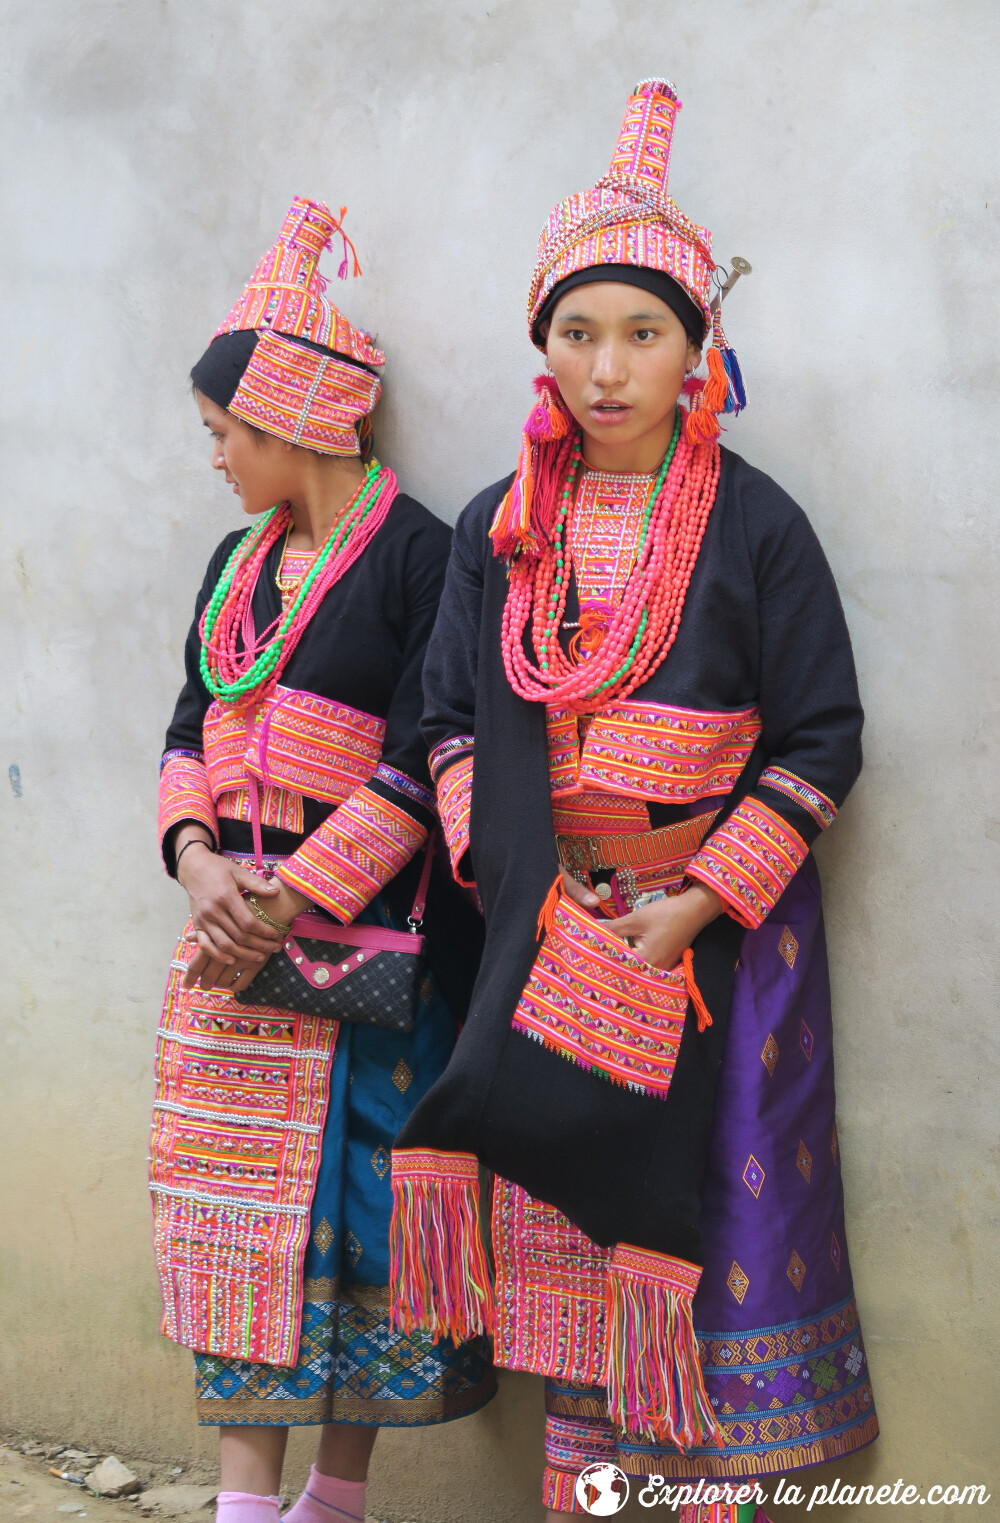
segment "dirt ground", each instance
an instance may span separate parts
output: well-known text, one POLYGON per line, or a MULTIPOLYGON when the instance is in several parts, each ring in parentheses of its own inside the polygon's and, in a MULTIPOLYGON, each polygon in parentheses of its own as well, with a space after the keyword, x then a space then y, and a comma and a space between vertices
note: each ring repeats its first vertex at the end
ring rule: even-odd
MULTIPOLYGON (((146 1464, 122 1454, 121 1460, 132 1471, 141 1488, 137 1493, 117 1500, 96 1495, 85 1486, 60 1478, 52 1470, 67 1470, 68 1462, 54 1451, 59 1447, 33 1444, 26 1447, 42 1452, 25 1454, 20 1447, 0 1447, 0 1523, 77 1523, 86 1517, 87 1523, 129 1523, 130 1519, 184 1518, 189 1523, 213 1523, 216 1484, 209 1475, 146 1464)), ((86 1471, 88 1461, 78 1465, 78 1470, 86 1471)), ((365 1523, 379 1523, 378 1519, 369 1516, 365 1523)))
POLYGON ((140 1493, 119 1500, 97 1496, 84 1485, 75 1484, 50 1473, 52 1469, 67 1467, 55 1454, 25 1454, 11 1447, 0 1448, 0 1523, 19 1523, 19 1519, 37 1523, 74 1523, 85 1516, 89 1523, 123 1523, 134 1517, 187 1517, 192 1523, 199 1517, 211 1523, 213 1489, 207 1478, 171 1473, 170 1468, 148 1466, 121 1456, 140 1484, 140 1493), (161 1491, 167 1494, 166 1505, 158 1498, 161 1491), (153 1493, 147 1501, 142 1493, 153 1493))

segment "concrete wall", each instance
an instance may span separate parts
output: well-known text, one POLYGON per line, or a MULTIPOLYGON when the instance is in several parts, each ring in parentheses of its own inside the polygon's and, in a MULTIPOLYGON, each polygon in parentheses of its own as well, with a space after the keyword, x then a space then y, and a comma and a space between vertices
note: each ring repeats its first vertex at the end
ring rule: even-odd
MULTIPOLYGON (((4 444, 0 826, 2 833, 2 1419, 10 1429, 184 1462, 211 1447, 191 1426, 189 1357, 159 1339, 144 1178, 153 1037, 166 961, 184 906, 158 870, 153 835, 156 763, 180 673, 180 647, 206 555, 235 519, 233 500, 212 477, 185 376, 299 192, 346 204, 367 274, 342 295, 349 314, 379 331, 390 359, 379 446, 411 489, 444 517, 513 464, 533 366, 522 313, 536 234, 552 201, 602 173, 633 80, 663 70, 687 102, 676 135, 673 191, 683 208, 715 230, 719 256, 745 255, 755 266, 726 311, 752 400, 728 441, 784 484, 812 514, 841 583, 868 708, 867 769, 823 851, 837 1003, 841 1123, 854 1265, 885 1436, 838 1473, 875 1481, 986 1482, 996 1496, 997 1288, 996 1006, 991 966, 997 899, 996 713, 996 157, 1000 13, 992 0, 733 0, 409 0, 41 0, 4 3, 4 444)), ((534 1519, 541 1458, 538 1382, 513 1376, 492 1408, 460 1426, 383 1442, 372 1500, 393 1519, 534 1519)))

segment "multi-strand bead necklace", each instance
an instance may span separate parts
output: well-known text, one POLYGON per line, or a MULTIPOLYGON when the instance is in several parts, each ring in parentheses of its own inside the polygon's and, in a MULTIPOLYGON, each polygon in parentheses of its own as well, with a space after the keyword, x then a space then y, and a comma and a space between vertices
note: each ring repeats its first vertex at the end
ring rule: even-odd
POLYGON ((266 557, 291 524, 291 509, 286 502, 275 507, 235 546, 202 617, 200 669, 205 684, 216 699, 235 704, 248 703, 275 685, 323 597, 361 555, 385 519, 399 488, 394 473, 373 460, 360 486, 317 551, 314 560, 281 615, 258 636, 252 634, 251 603, 266 557))
POLYGON ((681 432, 682 416, 678 413, 673 435, 644 514, 636 563, 598 650, 579 661, 563 650, 560 635, 571 577, 568 543, 583 445, 578 437, 567 467, 552 535, 538 557, 521 556, 512 566, 502 628, 503 661, 510 685, 521 698, 565 708, 577 713, 593 712, 615 699, 627 697, 659 667, 675 641, 688 587, 718 486, 720 455, 717 443, 693 445, 681 432), (534 660, 525 652, 524 635, 530 618, 534 660))

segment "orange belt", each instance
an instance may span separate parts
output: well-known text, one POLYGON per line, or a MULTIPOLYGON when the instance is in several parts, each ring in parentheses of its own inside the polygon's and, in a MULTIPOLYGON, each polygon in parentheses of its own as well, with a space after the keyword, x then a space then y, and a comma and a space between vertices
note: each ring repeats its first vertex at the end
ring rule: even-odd
POLYGON ((556 841, 560 863, 572 872, 590 873, 603 869, 630 868, 655 868, 695 854, 710 831, 720 811, 713 811, 645 832, 630 834, 596 836, 557 834, 556 841))

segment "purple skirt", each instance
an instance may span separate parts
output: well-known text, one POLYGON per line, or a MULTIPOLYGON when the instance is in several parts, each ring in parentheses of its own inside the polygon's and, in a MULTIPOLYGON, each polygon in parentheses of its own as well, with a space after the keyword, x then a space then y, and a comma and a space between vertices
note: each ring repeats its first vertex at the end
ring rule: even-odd
POLYGON ((840 1458, 875 1440, 878 1425, 853 1289, 844 1220, 844 1200, 836 1122, 830 989, 818 872, 810 855, 762 926, 745 937, 735 981, 732 1016, 719 1078, 714 1136, 702 1203, 704 1270, 693 1308, 706 1384, 725 1437, 725 1449, 707 1447, 687 1456, 618 1438, 631 1471, 655 1470, 669 1477, 759 1476, 840 1458))

